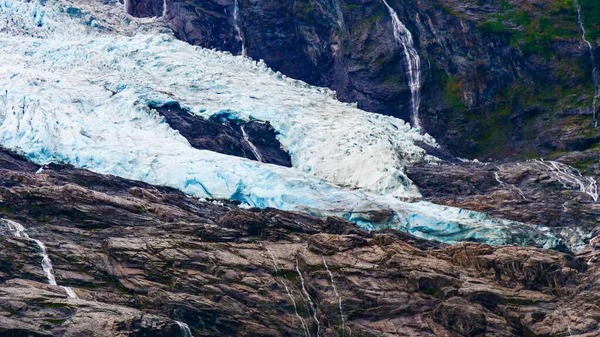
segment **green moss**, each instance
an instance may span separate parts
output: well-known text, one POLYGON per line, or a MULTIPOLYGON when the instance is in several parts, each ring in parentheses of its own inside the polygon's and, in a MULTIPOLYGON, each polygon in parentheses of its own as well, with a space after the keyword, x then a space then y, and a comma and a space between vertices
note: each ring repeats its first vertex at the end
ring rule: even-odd
POLYGON ((596 0, 579 0, 582 11, 583 22, 588 34, 588 39, 593 40, 597 40, 600 36, 600 1, 596 0))
POLYGON ((15 214, 14 213, 12 209, 7 206, 4 206, 0 208, 0 212, 10 217, 14 217, 15 214))
POLYGON ((298 276, 299 275, 295 272, 287 271, 283 271, 281 272, 283 277, 288 280, 294 282, 298 276))
POLYGON ((488 34, 494 34, 499 35, 510 34, 508 28, 504 26, 502 22, 495 20, 487 20, 484 22, 480 22, 477 26, 483 33, 488 34))
POLYGON ((51 324, 56 325, 61 325, 67 320, 65 319, 45 319, 45 321, 51 324))

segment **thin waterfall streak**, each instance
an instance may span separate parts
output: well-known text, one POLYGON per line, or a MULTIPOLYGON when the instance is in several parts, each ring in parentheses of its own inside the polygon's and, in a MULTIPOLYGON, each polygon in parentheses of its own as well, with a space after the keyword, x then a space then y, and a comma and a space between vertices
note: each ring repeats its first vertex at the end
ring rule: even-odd
MULTIPOLYGON (((0 219, 6 226, 13 235, 14 237, 23 238, 30 241, 35 243, 38 247, 42 260, 41 266, 48 281, 48 284, 52 286, 58 286, 56 279, 53 272, 53 266, 48 254, 47 249, 43 242, 39 240, 31 238, 25 231, 25 227, 22 225, 14 221, 6 219, 0 219)), ((70 298, 77 298, 76 294, 71 288, 62 286, 61 287, 66 293, 70 298)))
MULTIPOLYGON (((510 189, 512 189, 516 191, 523 199, 523 200, 528 201, 528 200, 523 191, 519 188, 513 184, 506 183, 501 180, 498 172, 494 172, 494 175, 496 180, 499 184, 500 186, 504 186, 510 189)), ((502 165, 501 164, 498 168, 498 169, 502 169, 502 165)))
POLYGON ((234 24, 234 28, 237 34, 236 38, 241 44, 242 52, 242 56, 247 56, 245 45, 245 41, 239 24, 239 4, 238 0, 234 0, 234 9, 233 14, 234 24))
MULTIPOLYGON (((296 317, 300 320, 302 328, 306 337, 311 337, 310 332, 302 317, 299 315, 296 302, 285 281, 286 280, 281 280, 285 290, 292 303, 296 317)), ((273 253, 269 247, 261 245, 266 250, 272 261, 272 264, 277 275, 279 273, 278 260, 274 253, 273 253)))
POLYGON ((341 325, 343 336, 345 336, 345 322, 346 318, 344 314, 341 296, 340 296, 336 286, 335 284, 334 277, 328 266, 324 257, 325 256, 322 256, 322 260, 325 267, 330 277, 331 282, 334 293, 337 298, 341 319, 341 325))
POLYGON ((403 47, 404 54, 408 69, 408 83, 411 94, 411 109, 414 128, 421 128, 421 123, 419 115, 420 103, 421 100, 420 95, 421 85, 420 74, 421 70, 420 59, 418 53, 414 47, 414 41, 411 33, 407 28, 400 20, 394 9, 388 4, 386 0, 382 0, 388 11, 392 19, 394 36, 397 43, 403 47))
POLYGON ((300 321, 306 337, 311 337, 311 335, 307 327, 303 318, 299 315, 296 302, 292 294, 285 281, 286 280, 282 280, 282 284, 283 284, 287 294, 291 301, 294 309, 294 312, 297 317, 300 321))
POLYGON ((313 315, 312 315, 317 327, 316 337, 319 337, 320 329, 320 323, 318 319, 317 314, 316 303, 313 303, 312 299, 309 294, 305 285, 305 281, 303 276, 299 268, 299 265, 297 257, 296 260, 296 270, 300 278, 302 287, 302 291, 312 311, 313 315))
POLYGON ((131 14, 131 0, 124 0, 124 8, 125 14, 131 14))
POLYGON ((244 140, 250 148, 252 152, 256 159, 260 162, 264 162, 264 159, 260 153, 259 149, 250 141, 249 137, 245 131, 245 125, 242 125, 241 128, 244 140))
POLYGON ((187 324, 179 321, 175 321, 179 328, 181 333, 182 337, 193 337, 193 336, 189 327, 187 324))
POLYGON ((596 67, 595 58, 592 44, 587 40, 586 35, 586 30, 583 21, 582 17, 581 8, 577 0, 575 0, 575 3, 577 11, 577 18, 579 27, 582 33, 582 39, 588 47, 590 54, 590 58, 592 66, 592 78, 594 86, 594 95, 592 105, 593 120, 596 124, 596 111, 598 103, 598 97, 600 92, 598 75, 596 67))
POLYGON ((166 20, 167 18, 167 0, 163 0, 163 5, 162 18, 166 20))
POLYGON ((600 196, 598 191, 597 180, 592 177, 584 177, 579 170, 562 163, 553 161, 544 161, 542 158, 531 161, 553 175, 564 188, 570 190, 577 189, 582 193, 589 195, 593 200, 597 202, 600 196))

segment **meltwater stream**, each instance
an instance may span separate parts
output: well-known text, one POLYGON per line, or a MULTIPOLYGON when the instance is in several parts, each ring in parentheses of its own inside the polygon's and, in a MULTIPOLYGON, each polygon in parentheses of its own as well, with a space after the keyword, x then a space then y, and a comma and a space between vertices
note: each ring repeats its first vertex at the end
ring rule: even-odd
POLYGON ((167 0, 163 0, 163 5, 162 18, 166 20, 167 19, 168 9, 167 4, 167 0))
POLYGON ((577 18, 579 27, 582 33, 582 39, 589 49, 592 68, 592 76, 594 87, 594 93, 592 106, 593 120, 596 125, 596 112, 598 103, 599 89, 599 80, 596 65, 593 47, 591 43, 587 40, 586 35, 586 30, 584 25, 581 11, 581 7, 577 0, 575 0, 575 3, 577 11, 577 18))
POLYGON ((419 116, 420 103, 421 99, 420 94, 421 85, 420 74, 420 58, 417 51, 414 47, 414 41, 411 33, 407 28, 400 20, 394 9, 388 4, 386 0, 382 0, 388 10, 393 22, 393 31, 395 39, 403 48, 408 70, 408 82, 411 94, 411 105, 413 124, 414 127, 419 129, 421 128, 421 124, 419 116))
MULTIPOLYGON (((42 256, 42 268, 47 278, 49 284, 53 286, 57 286, 57 282, 53 273, 53 267, 45 246, 41 241, 31 238, 25 231, 25 227, 18 223, 14 221, 6 219, 0 219, 6 226, 13 235, 14 237, 23 238, 33 242, 37 245, 40 251, 40 255, 42 256)), ((65 291, 70 298, 77 298, 77 296, 71 288, 67 287, 61 286, 65 291)))
POLYGON ((565 164, 554 161, 544 161, 542 158, 537 160, 533 160, 531 161, 549 173, 557 179, 565 189, 578 190, 582 193, 586 194, 592 198, 593 200, 597 202, 600 196, 596 179, 592 177, 586 177, 582 175, 580 171, 565 164))
POLYGON ((251 150, 256 159, 260 162, 264 162, 264 159, 260 153, 259 149, 252 143, 247 134, 245 130, 245 125, 242 125, 241 128, 244 140, 251 150))
POLYGON ((193 336, 189 327, 187 324, 179 321, 175 321, 179 328, 181 336, 184 337, 193 337, 193 336))
POLYGON ((239 23, 239 4, 238 0, 234 0, 234 9, 233 14, 234 24, 234 28, 236 32, 238 41, 241 43, 242 52, 242 56, 246 56, 245 40, 244 39, 239 23))
MULTIPOLYGON (((282 278, 281 283, 283 285, 287 295, 289 297, 293 307, 296 318, 297 317, 301 324, 302 329, 304 333, 305 337, 311 337, 310 331, 303 318, 299 314, 296 301, 295 300, 292 293, 286 283, 284 278, 282 278)), ((275 273, 276 281, 277 283, 277 278, 280 270, 279 266, 279 262, 276 256, 272 250, 267 246, 263 246, 262 243, 260 245, 266 250, 269 257, 270 257, 275 273)))

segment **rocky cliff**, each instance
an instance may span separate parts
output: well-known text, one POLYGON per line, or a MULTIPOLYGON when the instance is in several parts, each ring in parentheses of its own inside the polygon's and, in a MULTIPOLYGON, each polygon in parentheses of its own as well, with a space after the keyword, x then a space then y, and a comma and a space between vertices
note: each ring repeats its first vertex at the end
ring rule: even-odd
POLYGON ((394 336, 599 337, 600 217, 596 133, 592 118, 594 79, 584 41, 596 41, 598 11, 591 1, 354 1, 209 1, 101 0, 51 0, 38 1, 1 0, 0 5, 0 143, 0 337, 302 336, 307 337, 394 336), (337 89, 340 96, 372 110, 421 121, 425 130, 438 135, 445 147, 395 118, 360 111, 334 100, 329 91, 289 80, 260 64, 191 46, 176 39, 167 24, 181 40, 263 59, 285 74, 337 89), (552 156, 558 160, 471 161, 455 157, 452 152, 470 156, 552 156))
MULTIPOLYGON (((420 116, 424 130, 437 138, 440 143, 458 155, 471 158, 556 157, 567 151, 586 151, 596 154, 600 135, 593 120, 595 67, 587 44, 582 38, 581 27, 585 28, 596 60, 600 59, 597 39, 600 35, 600 24, 597 20, 600 5, 592 0, 580 0, 582 26, 578 25, 577 7, 573 0, 437 0, 403 1, 389 0, 389 4, 412 35, 420 60, 421 97, 420 116)), ((341 101, 357 102, 362 109, 407 119, 411 118, 411 91, 408 84, 405 48, 395 39, 392 16, 382 0, 304 0, 300 1, 216 0, 203 1, 167 0, 164 13, 162 0, 131 0, 130 13, 137 16, 165 16, 178 37, 193 44, 246 55, 255 59, 263 59, 272 67, 291 77, 336 90, 341 101)))
POLYGON ((5 151, 0 152, 0 301, 0 336, 188 336, 185 326, 196 336, 595 336, 599 328, 600 316, 597 306, 598 252, 594 242, 578 255, 516 246, 496 247, 472 243, 447 246, 415 238, 395 231, 368 233, 343 220, 334 218, 318 219, 299 214, 272 210, 242 209, 226 201, 199 201, 174 190, 51 164, 41 169, 5 151), (39 248, 33 240, 44 241, 58 285, 71 287, 78 298, 69 298, 62 287, 46 285, 39 248), (16 237, 8 225, 14 221, 23 225, 29 237, 16 237))

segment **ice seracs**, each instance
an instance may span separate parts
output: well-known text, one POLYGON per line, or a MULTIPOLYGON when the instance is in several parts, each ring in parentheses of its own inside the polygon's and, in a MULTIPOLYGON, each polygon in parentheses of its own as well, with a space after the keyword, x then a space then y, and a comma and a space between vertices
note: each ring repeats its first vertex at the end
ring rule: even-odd
POLYGON ((199 198, 236 200, 254 207, 271 207, 323 216, 340 216, 366 229, 397 228, 419 236, 451 243, 467 240, 495 243, 523 243, 552 247, 560 241, 551 233, 540 231, 533 226, 487 217, 483 214, 426 203, 408 203, 401 200, 420 196, 418 190, 404 173, 404 168, 414 163, 435 159, 414 143, 421 142, 437 147, 435 140, 396 118, 368 113, 337 101, 332 91, 307 85, 274 72, 261 63, 188 45, 161 31, 158 20, 127 19, 119 6, 93 3, 64 0, 49 0, 44 4, 11 0, 0 0, 0 133, 0 144, 22 154, 35 163, 66 163, 93 171, 175 188, 199 198), (194 148, 151 107, 175 103, 197 116, 243 121, 258 120, 268 121, 278 133, 278 139, 291 156, 294 168, 280 167, 194 148), (77 6, 86 20, 68 15, 63 9, 67 6, 77 6), (92 15, 96 25, 86 25, 92 15))

